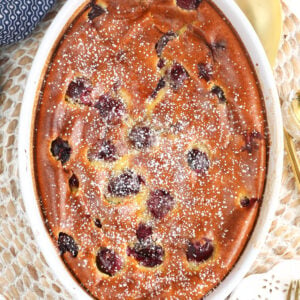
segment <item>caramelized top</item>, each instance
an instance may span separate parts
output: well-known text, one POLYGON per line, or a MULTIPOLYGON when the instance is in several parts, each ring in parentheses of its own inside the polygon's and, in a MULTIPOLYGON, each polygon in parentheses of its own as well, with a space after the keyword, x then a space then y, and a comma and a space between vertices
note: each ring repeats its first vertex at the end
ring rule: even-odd
POLYGON ((81 284, 95 297, 101 299, 199 299, 219 284, 236 262, 247 241, 255 222, 263 192, 266 169, 266 154, 265 119, 260 90, 254 71, 243 46, 226 19, 208 0, 106 0, 91 4, 83 11, 66 32, 53 57, 45 81, 36 117, 34 152, 36 179, 46 223, 68 268, 81 284))

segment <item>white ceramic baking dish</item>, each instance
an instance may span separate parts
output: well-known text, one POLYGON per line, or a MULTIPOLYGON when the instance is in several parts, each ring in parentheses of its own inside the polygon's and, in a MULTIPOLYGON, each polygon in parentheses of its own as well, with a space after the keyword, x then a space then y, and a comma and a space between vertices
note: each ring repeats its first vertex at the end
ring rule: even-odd
MULTIPOLYGON (((270 134, 270 148, 268 170, 264 197, 255 228, 247 245, 237 263, 229 274, 213 292, 206 299, 224 299, 235 288, 251 266, 261 246, 265 239, 277 205, 281 179, 283 160, 283 133, 282 120, 279 101, 272 71, 262 46, 251 25, 233 0, 214 0, 215 3, 231 22, 247 49, 257 73, 264 97, 270 134)), ((33 129, 36 107, 43 78, 53 51, 61 38, 65 30, 76 15, 89 1, 85 0, 69 0, 60 11, 47 31, 34 60, 27 84, 23 100, 19 129, 19 171, 22 193, 27 213, 35 238, 41 249, 48 264, 53 270, 59 280, 71 294, 73 298, 83 300, 91 298, 81 287, 68 271, 60 257, 46 229, 40 209, 40 203, 35 189, 32 148, 33 129)))

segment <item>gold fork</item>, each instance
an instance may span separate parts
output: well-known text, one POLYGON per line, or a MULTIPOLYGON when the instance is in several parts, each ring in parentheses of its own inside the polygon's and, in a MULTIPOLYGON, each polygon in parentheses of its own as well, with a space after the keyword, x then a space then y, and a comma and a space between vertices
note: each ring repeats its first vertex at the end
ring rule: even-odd
POLYGON ((282 13, 281 0, 235 0, 247 17, 252 24, 260 39, 265 49, 271 65, 274 66, 278 51, 280 43, 282 31, 282 13))
POLYGON ((299 138, 300 128, 300 90, 288 100, 290 101, 283 102, 282 110, 283 110, 284 123, 285 129, 284 133, 285 137, 285 144, 289 160, 290 159, 291 165, 300 191, 300 162, 298 156, 297 158, 297 153, 295 144, 293 138, 299 138))
POLYGON ((291 281, 288 292, 286 300, 300 300, 300 280, 295 280, 297 281, 291 281))
MULTIPOLYGON (((282 9, 280 0, 247 0, 249 1, 241 0, 236 0, 237 3, 244 12, 252 24, 259 36, 265 49, 272 67, 274 66, 279 46, 282 30, 282 9)), ((299 190, 300 190, 300 163, 297 154, 293 138, 286 130, 284 130, 285 142, 285 147, 294 173, 299 190)), ((294 113, 298 116, 300 116, 300 97, 298 100, 298 105, 293 107, 294 113)))
POLYGON ((297 158, 297 153, 296 148, 291 135, 285 130, 284 132, 285 138, 285 143, 288 156, 291 163, 292 168, 294 173, 297 185, 300 191, 300 165, 298 157, 297 158))

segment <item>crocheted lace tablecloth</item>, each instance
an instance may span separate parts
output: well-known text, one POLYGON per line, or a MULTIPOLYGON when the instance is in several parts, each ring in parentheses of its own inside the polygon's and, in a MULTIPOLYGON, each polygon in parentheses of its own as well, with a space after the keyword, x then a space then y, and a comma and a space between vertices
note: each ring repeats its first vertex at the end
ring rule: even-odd
MULTIPOLYGON (((28 222, 21 195, 18 178, 17 157, 17 140, 18 124, 23 92, 32 61, 46 29, 57 12, 65 1, 59 0, 51 11, 30 37, 17 44, 0 48, 0 294, 6 299, 72 299, 66 290, 55 277, 51 269, 47 264, 35 241, 28 222)), ((284 171, 279 205, 267 239, 259 255, 251 269, 250 274, 265 272, 277 263, 284 259, 300 259, 300 200, 291 169, 285 157, 284 171)), ((292 89, 300 89, 300 22, 292 12, 283 3, 284 17, 284 32, 274 72, 280 97, 287 98, 292 89)), ((297 145, 300 151, 300 140, 297 145)))

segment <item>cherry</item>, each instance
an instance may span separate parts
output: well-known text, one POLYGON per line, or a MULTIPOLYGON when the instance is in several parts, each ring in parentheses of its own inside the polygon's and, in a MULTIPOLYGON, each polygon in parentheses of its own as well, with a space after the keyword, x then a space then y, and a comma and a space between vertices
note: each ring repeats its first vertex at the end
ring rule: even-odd
POLYGON ((104 141, 96 143, 91 149, 89 149, 88 155, 88 159, 91 161, 98 160, 102 160, 110 162, 117 160, 116 148, 112 142, 108 140, 104 140, 104 141))
POLYGON ((250 206, 251 202, 249 198, 247 197, 245 197, 240 200, 240 204, 242 207, 246 207, 250 206))
POLYGON ((262 134, 258 132, 255 130, 254 130, 250 133, 250 137, 253 139, 259 139, 259 140, 263 139, 263 138, 262 134))
POLYGON ((245 197, 241 199, 240 202, 241 207, 245 208, 251 206, 253 203, 258 202, 261 200, 257 198, 251 198, 245 197))
POLYGON ((125 110, 125 108, 123 104, 120 100, 112 98, 112 97, 106 94, 101 96, 100 97, 97 103, 96 103, 94 107, 98 109, 101 117, 108 123, 114 123, 120 119, 124 114, 125 110))
POLYGON ((165 66, 165 60, 161 58, 160 58, 157 65, 158 68, 161 69, 165 66))
POLYGON ((176 33, 172 32, 174 31, 170 31, 168 32, 162 36, 156 44, 155 47, 156 52, 158 56, 161 56, 162 52, 164 48, 167 44, 170 41, 177 37, 176 33))
POLYGON ((187 159, 188 164, 191 168, 193 170, 197 173, 200 174, 206 174, 210 166, 210 162, 208 157, 206 153, 201 151, 197 149, 193 149, 188 152, 187 159))
POLYGON ((141 177, 137 175, 132 171, 128 170, 126 171, 120 175, 111 179, 110 180, 108 186, 108 192, 114 196, 121 197, 125 197, 131 195, 136 194, 140 191, 141 177))
POLYGON ((215 43, 211 44, 211 46, 212 50, 216 51, 220 50, 222 51, 226 50, 226 42, 221 40, 222 41, 213 42, 215 43))
POLYGON ((129 140, 134 147, 138 149, 148 148, 149 147, 153 144, 154 140, 154 138, 153 133, 152 133, 150 128, 146 126, 138 127, 140 126, 134 126, 129 134, 129 140))
POLYGON ((67 141, 63 140, 63 139, 59 137, 52 141, 51 148, 51 152, 54 157, 58 160, 61 161, 62 165, 63 165, 69 160, 72 150, 67 141))
POLYGON ((178 6, 183 9, 189 10, 193 10, 197 9, 199 5, 202 1, 203 0, 176 0, 178 6))
POLYGON ((98 252, 96 256, 96 264, 99 270, 104 273, 110 276, 114 276, 118 271, 120 271, 123 265, 121 258, 112 250, 107 248, 101 248, 98 252))
POLYGON ((105 13, 105 11, 102 7, 97 5, 93 3, 92 6, 92 8, 88 15, 89 20, 91 20, 91 21, 97 17, 105 13))
POLYGON ((60 251, 61 256, 62 255, 66 252, 70 252, 70 254, 74 257, 76 257, 78 254, 78 246, 73 238, 67 234, 62 232, 59 233, 58 242, 58 247, 60 251))
POLYGON ((203 238, 199 241, 193 242, 189 241, 188 248, 186 254, 188 261, 191 261, 202 262, 208 259, 212 256, 214 249, 214 247, 211 240, 206 238, 203 238))
POLYGON ((136 233, 138 240, 143 241, 151 237, 152 233, 152 227, 144 223, 140 223, 137 228, 136 233))
POLYGON ((159 81, 154 91, 152 92, 151 97, 151 98, 155 98, 160 90, 165 87, 166 84, 165 79, 163 76, 159 81))
POLYGON ((76 191, 79 187, 79 181, 76 175, 74 173, 69 179, 69 185, 70 189, 72 192, 76 191))
POLYGON ((224 91, 218 86, 214 86, 211 91, 211 93, 217 96, 219 100, 220 103, 225 103, 227 101, 225 95, 224 91))
POLYGON ((148 209, 154 218, 160 219, 166 216, 169 211, 173 208, 175 204, 175 200, 174 199, 170 194, 170 193, 164 190, 156 190, 151 192, 148 200, 147 201, 147 205, 148 209))
POLYGON ((184 80, 186 80, 189 76, 187 72, 182 65, 178 64, 179 63, 174 63, 171 69, 170 74, 170 83, 171 87, 175 90, 179 89, 183 84, 184 80))
POLYGON ((213 71, 212 70, 212 65, 208 63, 199 63, 198 65, 199 77, 207 81, 211 81, 210 80, 212 76, 213 71))
POLYGON ((102 225, 101 220, 97 218, 97 219, 94 220, 94 223, 96 227, 101 228, 102 228, 102 225))
POLYGON ((90 94, 92 90, 92 86, 90 81, 87 79, 82 77, 78 77, 73 81, 69 84, 68 91, 67 89, 66 95, 71 98, 76 102, 89 106, 92 104, 90 94))
POLYGON ((163 262, 164 252, 163 248, 161 246, 153 244, 145 243, 138 243, 132 248, 128 247, 127 250, 127 254, 128 256, 132 256, 138 261, 140 265, 147 267, 154 267, 161 264, 163 262))
POLYGON ((206 44, 210 50, 212 54, 213 57, 216 58, 216 55, 222 55, 224 51, 225 51, 227 46, 226 41, 225 41, 222 40, 211 43, 211 44, 207 42, 206 44))
POLYGON ((123 50, 121 50, 117 53, 116 58, 117 62, 124 62, 126 59, 126 52, 123 50))
POLYGON ((245 145, 242 149, 242 151, 248 151, 246 152, 251 153, 254 151, 252 150, 257 150, 259 147, 256 141, 257 140, 262 140, 263 138, 262 134, 255 130, 250 133, 246 132, 244 133, 245 141, 245 145))

